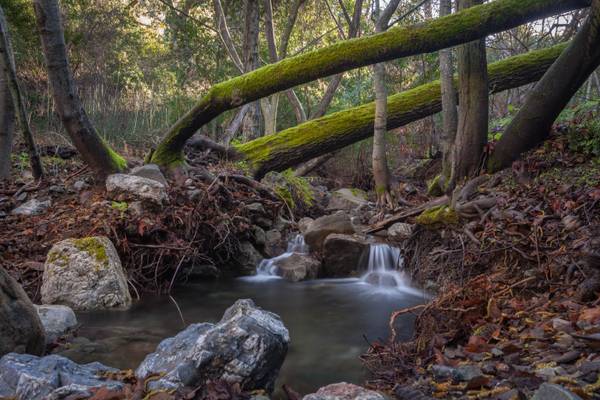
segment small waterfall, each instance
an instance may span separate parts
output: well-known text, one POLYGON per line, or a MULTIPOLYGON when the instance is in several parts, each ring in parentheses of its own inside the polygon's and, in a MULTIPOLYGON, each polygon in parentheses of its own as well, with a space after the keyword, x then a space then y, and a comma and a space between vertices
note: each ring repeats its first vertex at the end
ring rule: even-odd
POLYGON ((263 259, 259 264, 257 268, 257 273, 255 277, 259 280, 273 278, 280 278, 276 273, 276 261, 289 257, 294 253, 298 253, 307 254, 309 251, 309 246, 306 244, 303 235, 298 234, 288 242, 287 251, 279 256, 269 259, 263 259))
POLYGON ((363 282, 383 288, 393 288, 403 290, 409 288, 408 281, 401 271, 404 263, 404 260, 399 249, 385 244, 371 244, 369 254, 368 270, 362 277, 363 282))

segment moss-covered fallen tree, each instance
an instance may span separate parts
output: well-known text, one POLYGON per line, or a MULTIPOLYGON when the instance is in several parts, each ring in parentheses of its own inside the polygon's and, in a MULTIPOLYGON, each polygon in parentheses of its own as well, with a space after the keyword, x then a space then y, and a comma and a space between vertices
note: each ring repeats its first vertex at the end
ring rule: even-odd
POLYGON ((497 0, 492 2, 420 24, 406 27, 397 27, 380 34, 345 41, 271 64, 216 85, 187 113, 170 128, 152 155, 151 161, 163 166, 176 165, 183 161, 182 150, 187 140, 204 125, 225 111, 229 110, 294 86, 356 68, 388 60, 435 51, 479 39, 491 34, 513 28, 527 22, 559 13, 589 6, 592 0, 497 0))
MULTIPOLYGON (((248 162, 258 178, 270 171, 281 171, 313 158, 341 148, 369 137, 373 134, 374 103, 370 103, 335 113, 293 127, 273 135, 267 136, 236 146, 239 157, 248 162)), ((559 56, 567 44, 563 44, 512 57, 488 65, 490 88, 490 92, 495 93, 537 81, 559 56)), ((440 81, 435 81, 388 97, 388 129, 394 129, 433 114, 440 112, 442 108, 441 90, 440 81)))

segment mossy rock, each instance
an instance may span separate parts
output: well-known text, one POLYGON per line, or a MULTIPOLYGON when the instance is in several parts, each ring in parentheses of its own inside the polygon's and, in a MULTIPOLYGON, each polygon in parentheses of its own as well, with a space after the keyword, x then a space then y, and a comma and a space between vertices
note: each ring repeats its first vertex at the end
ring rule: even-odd
POLYGON ((420 225, 426 226, 445 225, 453 225, 458 223, 459 219, 458 215, 456 211, 447 206, 442 205, 426 210, 416 218, 416 223, 420 225))

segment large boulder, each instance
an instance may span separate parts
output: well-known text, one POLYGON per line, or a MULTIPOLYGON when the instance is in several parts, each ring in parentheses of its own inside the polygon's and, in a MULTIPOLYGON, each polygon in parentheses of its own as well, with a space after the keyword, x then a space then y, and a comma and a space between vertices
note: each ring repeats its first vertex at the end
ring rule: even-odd
POLYGON ((24 352, 32 354, 42 354, 45 348, 45 338, 42 324, 34 307, 27 295, 22 288, 4 269, 0 268, 0 356, 12 352, 24 352))
POLYGON ((88 389, 103 387, 115 390, 123 387, 122 383, 102 378, 107 373, 115 373, 119 370, 107 367, 99 363, 94 363, 83 365, 79 365, 68 359, 57 355, 51 355, 42 358, 27 354, 10 353, 0 359, 0 398, 14 398, 18 400, 45 400, 69 398, 88 398, 93 395, 88 389))
POLYGON ((165 185, 155 180, 139 176, 123 174, 113 174, 108 177, 106 181, 106 187, 109 198, 118 201, 141 201, 146 204, 160 206, 168 202, 168 196, 165 185))
POLYGON ((293 253, 292 254, 278 257, 273 260, 276 268, 276 274, 289 281, 296 282, 309 279, 317 279, 321 265, 321 262, 309 254, 293 253))
POLYGON ((358 207, 363 206, 368 204, 367 195, 366 193, 358 189, 348 189, 346 188, 337 190, 332 193, 328 203, 327 210, 348 210, 346 211, 352 210, 358 207))
POLYGON ((302 400, 385 400, 385 397, 381 394, 353 384, 343 382, 341 383, 332 384, 321 388, 315 393, 304 396, 302 400))
POLYGON ((194 387, 202 386, 209 380, 223 380, 231 384, 238 383, 243 390, 265 389, 271 393, 280 368, 286 355, 289 341, 289 333, 278 316, 255 306, 252 300, 239 300, 232 306, 226 310, 220 322, 214 325, 206 323, 190 325, 187 329, 172 338, 167 339, 160 343, 155 352, 147 356, 136 371, 136 376, 141 379, 160 373, 161 378, 149 383, 149 388, 154 390, 163 389, 177 389, 185 386, 194 387))
POLYGON ((235 271, 244 275, 249 275, 254 274, 259 263, 264 257, 254 246, 250 241, 244 241, 239 243, 238 252, 234 254, 231 261, 231 266, 235 271))
POLYGON ((346 277, 356 275, 362 270, 366 269, 368 258, 370 245, 365 239, 357 235, 331 234, 325 240, 323 247, 323 261, 322 276, 327 277, 346 277))
POLYGON ((348 215, 342 212, 338 212, 338 213, 321 217, 311 222, 304 233, 304 237, 311 250, 315 251, 319 251, 321 250, 326 237, 332 234, 351 234, 356 233, 348 215))
POLYGON ((397 240, 405 240, 411 237, 413 233, 414 229, 414 225, 406 223, 395 223, 387 229, 388 235, 391 238, 397 240))
POLYGON ((45 333, 47 343, 52 343, 57 339, 73 330, 78 324, 75 314, 71 308, 61 305, 34 305, 42 323, 45 333))
POLYGON ((146 164, 141 166, 133 168, 130 172, 130 175, 141 177, 153 180, 158 182, 165 186, 165 188, 169 186, 167 181, 165 177, 161 171, 158 165, 154 164, 146 164))
POLYGON ((41 289, 42 301, 46 304, 59 304, 66 305, 76 310, 88 310, 129 307, 132 301, 127 285, 127 281, 118 255, 112 242, 107 237, 90 237, 81 239, 68 239, 54 245, 48 254, 44 268, 43 281, 41 289))

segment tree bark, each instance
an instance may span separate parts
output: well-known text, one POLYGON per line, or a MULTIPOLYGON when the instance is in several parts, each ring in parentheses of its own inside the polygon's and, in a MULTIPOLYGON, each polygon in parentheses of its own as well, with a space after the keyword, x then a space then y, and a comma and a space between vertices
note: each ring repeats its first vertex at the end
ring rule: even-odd
MULTIPOLYGON (((11 105, 6 104, 10 114, 10 108, 16 110, 16 114, 28 151, 32 173, 35 179, 40 179, 44 177, 44 172, 40 157, 34 140, 33 135, 28 119, 25 105, 19 85, 9 31, 3 10, 0 6, 0 52, 2 56, 0 63, 5 80, 7 86, 11 97, 11 105)), ((8 161, 10 164, 10 156, 8 161)))
POLYGON ((495 147, 487 163, 487 169, 492 173, 510 165, 524 152, 528 151, 547 138, 556 119, 575 94, 600 64, 600 0, 594 0, 590 15, 567 49, 560 56, 529 94, 523 106, 509 125, 500 140, 495 147))
MULTIPOLYGON (((236 146, 240 158, 246 159, 254 171, 256 177, 260 178, 270 171, 281 171, 305 161, 333 151, 372 136, 374 117, 374 102, 328 115, 285 130, 273 135, 236 146)), ((565 44, 509 58, 489 65, 490 91, 496 93, 533 82, 540 78, 565 48, 565 44)), ((441 111, 442 106, 440 81, 435 81, 398 94, 388 97, 388 129, 394 129, 441 111)))
POLYGON ((165 166, 182 164, 183 160, 182 150, 187 140, 202 126, 225 111, 297 85, 352 69, 397 58, 434 51, 479 39, 488 35, 515 27, 532 20, 549 16, 562 12, 589 6, 591 0, 498 0, 418 25, 394 28, 380 34, 342 42, 272 64, 213 86, 205 96, 170 128, 152 156, 152 162, 165 166))
MULTIPOLYGON (((438 191, 442 191, 451 174, 451 158, 450 151, 455 140, 458 122, 458 114, 456 104, 457 91, 454 85, 453 49, 444 49, 439 52, 441 85, 442 89, 442 155, 442 168, 441 181, 438 181, 438 191)), ((440 17, 452 14, 452 0, 440 0, 440 17)))
POLYGON ((0 74, 0 181, 10 179, 11 173, 11 156, 13 144, 15 117, 15 113, 10 92, 8 86, 5 74, 0 74))
MULTIPOLYGON (((394 206, 390 190, 390 176, 386 153, 387 113, 387 91, 385 82, 386 78, 385 63, 373 64, 373 76, 375 96, 375 110, 372 161, 373 176, 375 183, 375 190, 377 197, 377 205, 381 207, 393 208, 394 206)), ((376 26, 376 33, 381 33, 386 31, 391 17, 397 8, 400 0, 391 0, 387 5, 384 10, 380 12, 379 0, 376 0, 377 19, 376 26)))
MULTIPOLYGON (((485 38, 463 45, 458 48, 458 95, 459 99, 458 126, 454 143, 450 182, 446 190, 450 190, 462 180, 476 174, 481 165, 484 148, 487 143, 489 107, 489 92, 485 42, 485 38)), ((463 10, 482 4, 483 0, 459 0, 459 11, 463 10)))
POLYGON ((58 2, 57 0, 34 0, 35 13, 48 73, 48 78, 51 84, 53 97, 56 109, 71 140, 85 162, 102 178, 111 173, 121 171, 126 168, 126 161, 113 150, 100 138, 83 108, 69 67, 66 47, 58 2))
MULTIPOLYGON (((260 62, 258 51, 259 39, 259 25, 260 21, 259 8, 259 0, 244 0, 245 19, 244 26, 243 63, 244 69, 244 73, 249 73, 259 68, 260 62)), ((255 101, 251 105, 246 114, 243 121, 242 135, 246 141, 260 137, 263 126, 261 126, 261 106, 259 101, 255 101)))

